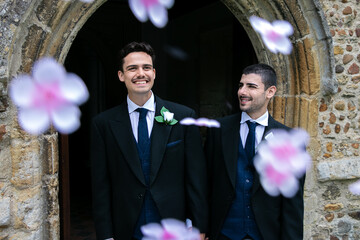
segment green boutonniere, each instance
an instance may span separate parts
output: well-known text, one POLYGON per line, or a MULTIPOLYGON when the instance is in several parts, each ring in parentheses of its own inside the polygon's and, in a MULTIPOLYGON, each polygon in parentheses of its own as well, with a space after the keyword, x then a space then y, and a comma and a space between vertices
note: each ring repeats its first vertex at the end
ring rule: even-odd
POLYGON ((168 125, 174 125, 178 122, 177 120, 172 117, 174 117, 174 113, 172 113, 167 109, 164 107, 162 107, 160 111, 161 115, 162 116, 157 116, 156 115, 155 120, 160 123, 164 123, 168 125))

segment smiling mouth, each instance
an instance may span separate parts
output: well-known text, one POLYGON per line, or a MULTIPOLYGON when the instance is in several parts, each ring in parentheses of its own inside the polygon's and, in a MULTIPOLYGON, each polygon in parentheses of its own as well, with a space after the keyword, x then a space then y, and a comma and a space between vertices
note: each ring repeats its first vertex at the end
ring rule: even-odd
POLYGON ((240 101, 243 105, 244 104, 251 101, 251 98, 249 97, 240 97, 240 101))
POLYGON ((150 81, 145 79, 143 80, 134 80, 133 83, 137 85, 140 85, 145 84, 149 82, 150 81))

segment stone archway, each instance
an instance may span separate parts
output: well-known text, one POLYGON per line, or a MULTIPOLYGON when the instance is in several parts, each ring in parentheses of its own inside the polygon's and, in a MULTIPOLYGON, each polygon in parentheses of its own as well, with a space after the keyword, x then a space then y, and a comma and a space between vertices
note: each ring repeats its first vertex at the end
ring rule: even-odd
MULTIPOLYGON (((305 128, 311 135, 314 146, 319 146, 317 139, 318 107, 319 96, 333 93, 338 89, 334 74, 334 65, 330 33, 321 11, 319 0, 303 0, 295 2, 290 0, 278 0, 270 2, 263 0, 221 0, 231 10, 248 33, 258 57, 259 61, 271 64, 279 73, 279 92, 272 105, 272 112, 275 118, 290 126, 297 126, 305 128), (259 37, 251 28, 247 18, 254 14, 269 20, 284 19, 290 22, 296 28, 293 36, 294 50, 292 54, 287 56, 273 54, 265 49, 259 37)), ((60 160, 59 156, 58 135, 53 129, 40 137, 30 137, 20 130, 14 120, 12 124, 10 145, 12 162, 12 175, 11 182, 15 187, 14 193, 15 205, 17 200, 25 202, 30 198, 34 200, 31 207, 45 214, 32 221, 20 221, 18 228, 32 229, 46 238, 51 239, 59 239, 58 166, 60 160), (29 170, 27 162, 37 167, 29 170)), ((47 55, 55 57, 58 61, 63 63, 73 40, 79 30, 87 20, 106 0, 99 0, 89 4, 85 4, 78 1, 38 0, 30 3, 17 28, 9 54, 9 76, 13 76, 20 72, 30 72, 31 66, 39 57, 47 55)), ((314 148, 310 150, 315 160, 318 151, 314 148)), ((10 115, 15 116, 15 108, 10 106, 10 115)))

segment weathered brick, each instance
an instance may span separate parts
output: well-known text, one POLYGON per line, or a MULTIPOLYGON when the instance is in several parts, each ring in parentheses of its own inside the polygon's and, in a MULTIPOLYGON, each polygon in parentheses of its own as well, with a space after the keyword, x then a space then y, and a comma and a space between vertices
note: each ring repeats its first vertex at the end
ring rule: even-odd
POLYGON ((345 64, 345 65, 353 60, 354 57, 353 56, 349 54, 345 54, 343 57, 343 64, 345 64))
POLYGON ((341 126, 338 124, 336 124, 335 127, 335 133, 339 133, 341 130, 341 126))
POLYGON ((325 215, 325 219, 329 222, 331 222, 334 218, 334 214, 332 213, 327 214, 325 215))
POLYGON ((336 211, 342 209, 343 209, 344 205, 341 203, 337 203, 333 204, 327 204, 324 206, 324 210, 327 211, 336 211))
POLYGON ((333 146, 332 142, 330 142, 326 144, 326 149, 328 152, 332 152, 333 150, 333 146))
POLYGON ((344 133, 347 133, 350 127, 350 123, 346 123, 344 127, 344 131, 343 129, 344 133))
POLYGON ((357 220, 360 220, 360 211, 356 211, 358 212, 352 212, 348 214, 349 216, 357 220))
POLYGON ((340 46, 335 46, 334 49, 334 54, 336 55, 343 54, 344 53, 344 49, 340 46))
POLYGON ((352 13, 352 8, 349 6, 348 5, 345 9, 344 8, 342 13, 345 15, 353 14, 352 13))
POLYGON ((336 117, 334 113, 330 113, 330 117, 329 120, 330 124, 334 124, 336 121, 336 117))
POLYGON ((338 73, 342 73, 344 71, 344 67, 341 65, 336 65, 335 68, 335 72, 338 73))
POLYGON ((343 111, 345 108, 345 102, 344 101, 340 101, 335 104, 335 109, 340 110, 338 111, 343 111))
POLYGON ((360 28, 356 28, 355 31, 357 37, 360 37, 360 28))

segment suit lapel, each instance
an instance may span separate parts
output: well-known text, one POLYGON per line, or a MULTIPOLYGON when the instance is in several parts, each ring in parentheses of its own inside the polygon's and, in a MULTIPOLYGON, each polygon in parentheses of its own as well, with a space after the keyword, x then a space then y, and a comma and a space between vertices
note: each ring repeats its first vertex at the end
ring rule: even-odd
POLYGON ((240 128, 240 114, 237 114, 232 118, 230 123, 225 125, 222 129, 221 140, 222 138, 222 146, 226 168, 230 179, 233 186, 233 188, 235 188, 236 178, 237 166, 237 162, 239 147, 239 142, 240 136, 239 132, 240 128))
MULTIPOLYGON (((265 136, 274 128, 275 124, 275 120, 269 115, 268 124, 269 125, 265 127, 265 129, 262 139, 263 142, 265 140, 265 136)), ((254 174, 254 179, 252 193, 254 194, 258 189, 260 185, 260 177, 257 171, 255 169, 254 174)))
MULTIPOLYGON (((164 123, 158 123, 154 118, 153 130, 152 128, 151 139, 151 161, 150 182, 150 186, 155 179, 155 178, 158 172, 162 162, 164 154, 166 150, 166 146, 171 132, 172 126, 168 125, 164 123)), ((155 112, 155 116, 157 116, 161 115, 160 112, 161 108, 164 106, 165 102, 161 99, 155 96, 156 104, 155 112)), ((171 111, 171 109, 168 110, 171 111)))
POLYGON ((146 185, 137 149, 133 134, 130 120, 126 101, 120 105, 119 112, 115 119, 110 121, 110 125, 113 132, 116 140, 122 152, 125 159, 129 163, 130 168, 138 179, 145 185, 146 185))

